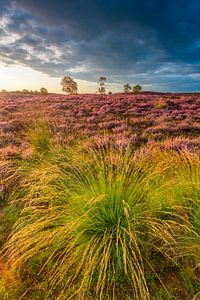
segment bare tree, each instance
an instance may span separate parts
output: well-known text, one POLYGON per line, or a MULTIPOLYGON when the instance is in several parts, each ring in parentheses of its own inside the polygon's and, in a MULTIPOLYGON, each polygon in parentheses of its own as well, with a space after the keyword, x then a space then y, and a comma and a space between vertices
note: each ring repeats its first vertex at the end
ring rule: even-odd
POLYGON ((62 91, 70 95, 77 94, 78 92, 78 87, 76 82, 69 76, 65 76, 61 81, 62 91))
POLYGON ((131 91, 132 89, 129 83, 125 84, 124 85, 124 93, 127 93, 131 91))
POLYGON ((99 86, 98 92, 101 94, 105 94, 106 89, 105 91, 105 85, 107 78, 103 76, 102 76, 100 77, 98 82, 99 86))

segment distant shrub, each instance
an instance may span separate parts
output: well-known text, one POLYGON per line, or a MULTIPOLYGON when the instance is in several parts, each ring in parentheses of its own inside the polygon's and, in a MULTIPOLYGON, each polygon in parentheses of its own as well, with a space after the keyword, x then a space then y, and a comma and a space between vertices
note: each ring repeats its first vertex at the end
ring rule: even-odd
POLYGON ((166 104, 163 102, 159 102, 157 103, 153 106, 157 109, 162 109, 166 107, 166 104))
POLYGON ((42 87, 40 90, 40 92, 43 96, 44 95, 48 94, 48 90, 46 88, 42 87))
POLYGON ((110 95, 113 93, 110 91, 107 93, 110 95))
POLYGON ((133 88, 133 92, 136 93, 137 93, 141 92, 142 88, 141 85, 135 85, 133 88))
POLYGON ((25 93, 29 93, 29 90, 27 89, 23 89, 22 92, 25 93))

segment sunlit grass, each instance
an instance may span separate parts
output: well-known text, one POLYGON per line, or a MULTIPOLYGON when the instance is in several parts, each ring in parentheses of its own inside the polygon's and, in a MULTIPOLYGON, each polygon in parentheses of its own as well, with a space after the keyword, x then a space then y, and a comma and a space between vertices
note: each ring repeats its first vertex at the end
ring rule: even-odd
POLYGON ((150 272, 170 298, 170 292, 154 264, 152 257, 157 256, 166 265, 168 264, 180 268, 182 256, 195 257, 194 266, 198 267, 200 246, 199 239, 199 213, 200 177, 199 158, 194 154, 183 151, 179 153, 171 150, 163 151, 158 147, 150 151, 134 153, 131 147, 124 148, 115 145, 102 147, 95 143, 87 143, 83 145, 78 141, 64 148, 54 143, 52 135, 46 125, 42 125, 36 130, 30 129, 29 134, 33 149, 32 157, 19 163, 18 172, 19 183, 12 193, 12 202, 20 207, 21 212, 4 250, 9 259, 7 263, 12 264, 17 273, 26 269, 36 261, 37 269, 41 284, 45 281, 45 299, 118 299, 125 297, 132 299, 151 299, 151 284, 148 279, 150 272))

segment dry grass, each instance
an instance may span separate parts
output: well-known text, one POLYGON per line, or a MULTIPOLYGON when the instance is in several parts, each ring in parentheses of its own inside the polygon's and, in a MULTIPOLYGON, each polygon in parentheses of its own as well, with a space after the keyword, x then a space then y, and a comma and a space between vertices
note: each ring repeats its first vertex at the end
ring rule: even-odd
POLYGON ((21 179, 18 187, 12 195, 12 200, 21 207, 21 213, 5 246, 4 250, 15 270, 24 270, 36 257, 39 270, 38 278, 47 282, 46 299, 86 299, 90 297, 94 299, 116 299, 127 297, 146 300, 151 298, 151 288, 147 277, 150 271, 165 290, 167 290, 161 276, 155 267, 152 258, 153 254, 162 258, 163 264, 172 264, 178 268, 182 255, 195 256, 194 265, 198 266, 200 257, 199 228, 197 213, 197 206, 199 210, 200 180, 199 159, 197 155, 183 151, 179 153, 171 150, 163 151, 158 147, 148 152, 134 153, 130 147, 125 149, 116 145, 104 147, 94 144, 87 147, 80 144, 73 143, 64 149, 51 141, 51 137, 45 130, 32 138, 33 148, 33 157, 21 163, 18 170, 21 179), (189 250, 189 243, 192 239, 193 248, 189 250))

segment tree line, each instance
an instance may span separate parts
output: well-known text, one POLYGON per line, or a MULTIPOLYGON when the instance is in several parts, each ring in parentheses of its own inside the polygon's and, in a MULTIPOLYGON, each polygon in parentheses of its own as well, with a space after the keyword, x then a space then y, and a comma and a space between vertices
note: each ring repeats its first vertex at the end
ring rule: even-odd
MULTIPOLYGON (((37 90, 31 90, 25 89, 13 91, 11 92, 17 93, 32 94, 40 94, 44 95, 48 94, 48 90, 44 87, 41 87, 39 91, 37 90)), ((8 91, 4 89, 3 90, 2 88, 1 93, 7 93, 8 91)))
MULTIPOLYGON (((78 86, 76 82, 69 76, 65 76, 61 81, 62 91, 70 95, 79 93, 78 92, 78 86)), ((142 91, 142 86, 138 84, 132 87, 131 86, 128 82, 126 85, 125 83, 123 87, 124 89, 124 93, 129 93, 133 92, 134 93, 138 93, 142 91)), ((98 91, 99 94, 105 94, 106 92, 106 87, 107 77, 103 76, 100 76, 98 83, 99 86, 98 91)), ((108 92, 108 94, 112 94, 112 92, 108 92)))
MULTIPOLYGON (((78 94, 78 86, 77 82, 73 81, 75 80, 69 76, 65 76, 61 81, 60 83, 62 87, 62 91, 69 95, 74 95, 78 94)), ((138 84, 132 87, 131 86, 129 83, 123 85, 124 91, 124 93, 137 93, 141 92, 142 88, 141 85, 138 84)), ((106 87, 107 77, 101 75, 98 81, 98 85, 99 85, 97 93, 101 94, 105 94, 106 92, 106 87)), ((15 91, 20 93, 22 93, 21 92, 26 94, 27 93, 41 94, 44 95, 48 94, 48 90, 44 87, 43 87, 39 90, 41 91, 29 91, 28 89, 24 89, 21 91, 15 91)), ((5 90, 1 90, 2 93, 8 92, 5 90)), ((108 94, 112 94, 111 90, 110 92, 109 90, 108 94)))

